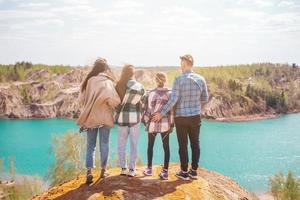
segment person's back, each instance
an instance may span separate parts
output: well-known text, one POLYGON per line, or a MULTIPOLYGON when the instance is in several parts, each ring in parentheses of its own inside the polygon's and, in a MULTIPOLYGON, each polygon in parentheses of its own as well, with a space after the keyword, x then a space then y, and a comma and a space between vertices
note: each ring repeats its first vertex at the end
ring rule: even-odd
POLYGON ((114 87, 113 78, 108 75, 111 71, 105 59, 103 58, 99 58, 94 63, 93 67, 84 80, 81 86, 79 101, 81 106, 81 113, 76 123, 81 127, 79 132, 86 131, 87 140, 86 153, 86 166, 87 170, 86 183, 90 185, 93 181, 93 177, 92 170, 95 166, 95 156, 96 142, 99 133, 99 135, 101 162, 101 170, 100 177, 103 178, 107 176, 106 169, 109 152, 109 144, 110 128, 114 127, 113 109, 120 103, 120 99, 114 87))
POLYGON ((143 121, 147 132, 152 133, 159 133, 168 131, 171 127, 171 125, 173 122, 173 118, 172 111, 165 117, 160 120, 162 121, 156 122, 151 120, 151 116, 155 113, 161 110, 161 109, 168 101, 170 97, 171 92, 168 88, 164 87, 163 88, 157 87, 149 92, 147 96, 147 101, 145 111, 143 118, 143 121))
POLYGON ((89 128, 93 128, 101 126, 106 126, 112 128, 114 125, 114 120, 112 110, 120 103, 120 99, 113 85, 112 78, 105 73, 99 73, 98 75, 90 78, 87 82, 86 87, 84 91, 80 93, 79 101, 82 106, 80 115, 77 120, 77 124, 84 129, 89 128))
POLYGON ((152 176, 152 168, 153 150, 155 139, 157 134, 161 135, 163 145, 164 153, 164 165, 163 169, 159 175, 161 179, 165 180, 168 179, 168 172, 170 155, 169 142, 169 134, 172 132, 174 124, 174 119, 173 110, 171 110, 159 121, 155 121, 151 120, 152 115, 160 110, 164 106, 165 106, 169 99, 170 95, 170 91, 165 85, 167 78, 165 73, 160 72, 155 75, 155 80, 157 84, 157 87, 149 92, 146 98, 145 105, 145 112, 143 117, 143 121, 145 125, 146 130, 148 133, 148 146, 147 150, 148 166, 144 171, 144 175, 148 176, 152 176))
POLYGON ((143 85, 136 81, 136 80, 131 79, 127 82, 126 86, 126 90, 124 98, 122 102, 117 109, 118 115, 117 123, 121 126, 132 126, 139 123, 141 120, 141 100, 145 92, 143 85))
POLYGON ((137 157, 137 144, 140 132, 139 124, 141 120, 141 101, 145 92, 143 85, 134 79, 135 69, 133 65, 125 65, 122 70, 120 80, 117 85, 117 92, 121 95, 122 99, 122 103, 118 106, 116 119, 118 126, 118 135, 117 140, 118 150, 119 164, 121 168, 121 172, 120 175, 126 175, 132 177, 136 175, 135 166, 136 161, 137 157), (127 158, 126 153, 126 144, 128 139, 130 142, 130 153, 128 166, 126 162, 127 158), (130 169, 128 171, 127 165, 130 169))
POLYGON ((181 67, 183 74, 176 78, 173 85, 171 96, 167 104, 160 111, 153 115, 152 119, 157 122, 161 120, 174 106, 175 110, 175 121, 177 138, 179 145, 179 153, 181 165, 181 170, 175 175, 179 178, 185 180, 189 180, 189 178, 197 178, 197 174, 198 164, 200 156, 200 145, 199 138, 200 134, 201 118, 201 103, 208 102, 208 92, 206 83, 204 78, 197 74, 192 71, 194 61, 192 56, 188 54, 180 57, 181 61, 181 67), (188 140, 190 140, 191 149, 192 153, 192 159, 191 168, 188 172, 188 152, 187 148, 188 140))
POLYGON ((176 111, 176 116, 192 116, 197 115, 201 113, 201 102, 205 102, 208 101, 208 95, 206 89, 206 84, 204 79, 202 76, 191 71, 188 71, 177 77, 174 84, 178 85, 179 93, 178 102, 177 100, 176 108, 175 113, 176 111))

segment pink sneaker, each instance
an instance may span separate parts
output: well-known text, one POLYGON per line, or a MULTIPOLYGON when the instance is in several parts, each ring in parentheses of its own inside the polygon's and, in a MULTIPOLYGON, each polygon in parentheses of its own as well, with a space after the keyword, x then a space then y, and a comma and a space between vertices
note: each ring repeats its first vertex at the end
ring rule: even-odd
POLYGON ((144 176, 145 175, 148 176, 152 176, 152 168, 148 167, 143 171, 144 176))
POLYGON ((168 178, 168 171, 166 170, 162 170, 162 171, 159 175, 159 177, 163 180, 167 180, 168 178))

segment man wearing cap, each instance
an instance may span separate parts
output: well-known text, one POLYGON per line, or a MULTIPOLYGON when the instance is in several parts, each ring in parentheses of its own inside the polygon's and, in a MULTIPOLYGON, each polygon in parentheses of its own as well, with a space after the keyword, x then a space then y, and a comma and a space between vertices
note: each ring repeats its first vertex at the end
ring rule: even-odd
POLYGON ((198 164, 200 156, 200 149, 199 140, 201 121, 200 115, 201 113, 201 103, 207 102, 209 98, 205 79, 201 75, 197 74, 192 71, 194 61, 192 56, 188 54, 180 57, 181 61, 181 66, 182 74, 175 79, 173 85, 172 92, 169 101, 163 106, 161 110, 153 115, 152 118, 153 121, 160 121, 174 106, 175 114, 175 123, 177 135, 179 146, 179 153, 181 165, 181 170, 175 175, 182 180, 197 179, 197 174, 198 164), (188 172, 188 149, 187 151, 188 138, 190 139, 190 143, 192 152, 192 159, 191 168, 188 172))

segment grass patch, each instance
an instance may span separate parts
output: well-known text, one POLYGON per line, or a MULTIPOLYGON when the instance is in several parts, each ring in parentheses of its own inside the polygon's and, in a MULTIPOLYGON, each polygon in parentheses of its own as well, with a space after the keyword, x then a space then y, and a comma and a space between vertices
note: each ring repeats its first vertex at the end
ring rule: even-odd
POLYGON ((12 64, 8 65, 0 65, 0 82, 19 81, 25 81, 28 73, 33 71, 44 70, 48 71, 49 73, 56 74, 63 74, 68 73, 73 68, 67 65, 51 65, 35 64, 30 63, 32 62, 27 62, 21 61, 23 62, 18 62, 13 65, 12 64))

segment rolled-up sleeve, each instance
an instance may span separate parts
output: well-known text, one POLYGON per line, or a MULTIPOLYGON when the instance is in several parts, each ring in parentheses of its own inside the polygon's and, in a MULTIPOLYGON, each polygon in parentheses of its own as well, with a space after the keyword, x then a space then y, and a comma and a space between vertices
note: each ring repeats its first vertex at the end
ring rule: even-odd
POLYGON ((166 116, 167 114, 173 107, 177 102, 179 98, 180 92, 180 87, 178 79, 176 78, 173 83, 173 86, 172 91, 170 97, 170 98, 166 104, 161 110, 160 114, 163 116, 166 116))

